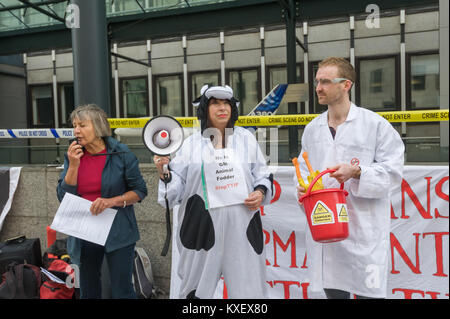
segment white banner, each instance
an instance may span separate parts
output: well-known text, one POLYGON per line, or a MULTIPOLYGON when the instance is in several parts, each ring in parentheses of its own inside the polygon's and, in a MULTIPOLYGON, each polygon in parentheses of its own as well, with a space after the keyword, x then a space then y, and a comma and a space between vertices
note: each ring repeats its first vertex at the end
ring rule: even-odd
POLYGON ((11 207, 13 199, 19 180, 21 169, 21 167, 0 167, 0 232, 4 221, 11 207))
POLYGON ((391 215, 391 245, 388 284, 388 298, 438 299, 449 298, 449 184, 449 167, 431 167, 413 166, 407 168, 401 185, 392 200, 391 215))
MULTIPOLYGON (((449 168, 444 166, 406 166, 402 183, 392 197, 391 216, 391 241, 387 298, 398 299, 449 299, 449 219, 449 168)), ((296 201, 293 181, 294 167, 271 167, 274 177, 274 186, 276 193, 272 203, 261 210, 265 242, 268 290, 270 298, 283 299, 308 299, 325 298, 324 293, 313 293, 309 288, 309 280, 306 276, 308 261, 305 251, 304 232, 308 231, 305 217, 296 201)), ((177 271, 179 255, 174 236, 172 248, 171 298, 178 298, 179 282, 177 271)), ((215 297, 219 298, 228 297, 222 279, 218 285, 215 297)), ((174 208, 173 221, 173 235, 177 236, 177 212, 174 208)))

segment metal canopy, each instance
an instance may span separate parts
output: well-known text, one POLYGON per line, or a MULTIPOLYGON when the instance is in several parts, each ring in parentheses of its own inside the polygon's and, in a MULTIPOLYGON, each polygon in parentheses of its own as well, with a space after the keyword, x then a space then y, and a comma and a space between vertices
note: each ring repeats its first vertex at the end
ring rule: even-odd
MULTIPOLYGON (((51 25, 65 22, 66 14, 66 9, 73 0, 0 0, 0 32, 9 31, 46 25, 51 25)), ((159 11, 165 11, 173 9, 187 8, 193 6, 216 4, 218 0, 94 0, 101 1, 105 5, 107 17, 120 16, 159 11)), ((237 0, 219 0, 219 2, 232 2, 237 0)))
MULTIPOLYGON (((107 19, 109 40, 115 42, 143 40, 210 32, 232 30, 250 27, 284 24, 283 12, 285 0, 237 0, 218 3, 193 5, 193 1, 179 1, 184 4, 184 8, 173 8, 165 10, 147 12, 143 9, 134 13, 118 16, 109 15, 107 19)), ((38 6, 50 16, 55 15, 60 18, 53 17, 56 23, 50 25, 34 27, 28 27, 18 30, 0 32, 0 55, 20 53, 61 48, 71 48, 71 32, 61 20, 65 18, 55 14, 47 6, 53 3, 69 2, 65 0, 40 1, 21 0, 19 5, 8 7, 2 4, 6 0, 0 0, 0 12, 9 11, 20 8, 24 9, 38 6)), ((302 0, 297 2, 299 7, 300 16, 296 22, 333 17, 365 12, 367 3, 359 0, 349 0, 337 2, 333 0, 302 0)), ((378 0, 377 4, 381 11, 422 5, 439 4, 439 0, 378 0)))
POLYGON ((58 23, 56 22, 65 23, 65 13, 63 13, 61 17, 56 11, 65 11, 66 6, 69 2, 69 0, 42 0, 38 1, 34 0, 0 0, 0 32, 10 29, 19 29, 23 28, 30 29, 34 26, 32 22, 31 23, 27 20, 31 20, 38 15, 46 16, 52 19, 53 23, 58 23), (19 25, 10 24, 10 21, 16 22, 19 25), (59 5, 57 10, 55 7, 51 7, 55 5, 59 5))

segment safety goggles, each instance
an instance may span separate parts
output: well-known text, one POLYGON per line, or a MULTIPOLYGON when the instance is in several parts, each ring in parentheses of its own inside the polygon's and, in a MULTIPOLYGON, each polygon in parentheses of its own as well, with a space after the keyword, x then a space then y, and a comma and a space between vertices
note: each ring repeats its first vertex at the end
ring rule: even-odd
POLYGON ((339 83, 345 81, 352 81, 346 78, 334 78, 332 79, 315 79, 313 83, 316 88, 319 84, 319 83, 323 86, 330 85, 328 84, 335 83, 333 84, 339 83))

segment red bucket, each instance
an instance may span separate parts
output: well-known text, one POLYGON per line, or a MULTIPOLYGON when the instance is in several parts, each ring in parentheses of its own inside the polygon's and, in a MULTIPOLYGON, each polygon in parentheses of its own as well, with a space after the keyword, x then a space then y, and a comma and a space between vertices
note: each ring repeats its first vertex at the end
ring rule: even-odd
POLYGON ((340 189, 334 188, 311 191, 315 183, 324 175, 328 173, 332 173, 336 170, 325 170, 313 179, 305 194, 299 198, 299 202, 303 204, 308 223, 313 239, 318 242, 325 243, 335 242, 343 240, 348 237, 348 212, 346 204, 346 197, 349 193, 343 189, 344 183, 341 184, 340 189))

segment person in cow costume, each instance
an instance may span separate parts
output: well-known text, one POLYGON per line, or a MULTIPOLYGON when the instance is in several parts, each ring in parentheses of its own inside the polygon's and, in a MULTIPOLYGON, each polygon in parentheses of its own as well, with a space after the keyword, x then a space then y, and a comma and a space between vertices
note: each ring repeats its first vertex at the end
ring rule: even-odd
POLYGON ((247 129, 234 126, 239 114, 238 110, 239 102, 233 95, 233 90, 228 86, 204 86, 201 90, 201 96, 193 103, 197 108, 197 116, 200 121, 201 130, 196 132, 187 138, 172 160, 166 156, 155 156, 154 161, 160 175, 158 198, 158 202, 165 207, 165 195, 171 207, 179 205, 178 216, 179 226, 176 240, 180 255, 178 273, 181 279, 180 298, 212 298, 219 280, 223 275, 229 298, 266 298, 266 273, 263 231, 259 208, 270 203, 272 196, 273 177, 268 170, 265 159, 253 134, 247 129), (163 183, 165 163, 169 168, 169 183, 163 183), (223 183, 223 179, 231 179, 227 185, 223 183), (216 179, 222 185, 215 184, 216 179))

